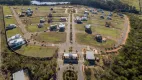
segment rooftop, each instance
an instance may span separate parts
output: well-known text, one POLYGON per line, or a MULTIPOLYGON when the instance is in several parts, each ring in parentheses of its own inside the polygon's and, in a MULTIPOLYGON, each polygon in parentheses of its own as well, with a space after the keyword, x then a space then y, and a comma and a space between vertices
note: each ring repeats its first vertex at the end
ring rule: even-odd
POLYGON ((86 59, 89 60, 95 60, 94 52, 92 51, 86 51, 86 59))
POLYGON ((26 80, 25 75, 23 70, 13 73, 13 80, 26 80))

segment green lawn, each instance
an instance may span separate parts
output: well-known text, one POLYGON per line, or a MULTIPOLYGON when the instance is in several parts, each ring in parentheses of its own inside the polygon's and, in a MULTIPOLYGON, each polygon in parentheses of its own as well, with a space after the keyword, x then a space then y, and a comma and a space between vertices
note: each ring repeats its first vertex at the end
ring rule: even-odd
MULTIPOLYGON (((7 31, 7 37, 10 37, 16 34, 21 34, 22 36, 22 33, 18 27, 17 28, 10 30, 7 31)), ((10 24, 17 24, 17 23, 14 17, 10 17, 12 18, 5 18, 4 17, 6 26, 8 26, 10 24)), ((9 7, 8 6, 4 6, 3 8, 4 12, 4 15, 12 15, 12 13, 9 7)))
POLYGON ((62 43, 66 41, 66 33, 64 32, 47 32, 49 33, 45 33, 37 34, 39 35, 32 37, 38 41, 42 42, 43 41, 51 43, 56 43, 54 44, 58 43, 62 43))
POLYGON ((106 36, 110 36, 114 38, 119 37, 120 33, 119 34, 118 30, 111 28, 103 27, 97 26, 99 27, 92 27, 92 31, 98 33, 96 34, 101 34, 106 36))
POLYGON ((110 47, 114 45, 115 43, 115 41, 111 40, 107 40, 106 42, 102 43, 100 43, 95 40, 94 41, 95 35, 86 34, 80 33, 79 32, 76 36, 77 40, 78 43, 87 45, 91 45, 91 46, 105 48, 110 47))
POLYGON ((51 57, 55 54, 55 50, 58 48, 52 47, 45 47, 37 46, 29 45, 27 46, 22 46, 21 49, 17 50, 16 52, 17 52, 23 55, 34 57, 51 57))
POLYGON ((38 26, 36 25, 30 25, 26 27, 29 32, 38 32, 47 30, 47 29, 49 26, 49 24, 45 24, 42 28, 38 28, 38 26))
MULTIPOLYGON (((108 20, 106 19, 108 14, 110 13, 108 11, 104 11, 105 17, 105 19, 100 19, 100 17, 102 14, 101 13, 95 14, 91 14, 90 12, 89 16, 88 21, 84 21, 83 24, 77 24, 75 25, 77 30, 85 32, 84 26, 88 24, 91 24, 91 28, 93 33, 98 34, 100 34, 106 37, 109 36, 115 39, 117 39, 120 35, 121 34, 120 31, 122 31, 124 28, 124 19, 119 17, 116 13, 113 14, 112 19, 113 20, 108 20), (113 27, 109 28, 105 27, 106 22, 111 22, 112 26, 113 27)), ((83 14, 81 13, 77 14, 74 16, 79 16, 83 14)))

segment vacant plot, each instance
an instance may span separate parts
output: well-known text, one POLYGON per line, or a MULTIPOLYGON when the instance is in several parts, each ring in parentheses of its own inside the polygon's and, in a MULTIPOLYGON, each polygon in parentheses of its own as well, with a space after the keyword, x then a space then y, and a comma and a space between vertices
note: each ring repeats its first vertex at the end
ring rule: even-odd
POLYGON ((46 31, 49 26, 49 24, 45 24, 42 28, 38 28, 38 25, 37 27, 38 23, 37 25, 35 23, 34 25, 30 25, 26 27, 29 32, 37 32, 46 31))
POLYGON ((57 48, 53 47, 47 47, 37 46, 30 45, 26 46, 22 46, 21 49, 17 50, 16 52, 20 53, 21 54, 26 56, 37 57, 43 57, 41 58, 46 57, 52 57, 54 55, 57 48))
POLYGON ((42 33, 37 35, 38 36, 33 36, 34 39, 41 42, 43 41, 51 43, 56 43, 54 44, 59 43, 64 43, 66 40, 66 33, 64 32, 50 32, 46 33, 42 33))
POLYGON ((76 39, 77 37, 77 42, 81 44, 93 46, 102 48, 106 48, 109 47, 114 46, 115 42, 115 41, 108 39, 106 42, 100 43, 95 40, 94 41, 95 35, 86 34, 80 33, 78 33, 76 39))

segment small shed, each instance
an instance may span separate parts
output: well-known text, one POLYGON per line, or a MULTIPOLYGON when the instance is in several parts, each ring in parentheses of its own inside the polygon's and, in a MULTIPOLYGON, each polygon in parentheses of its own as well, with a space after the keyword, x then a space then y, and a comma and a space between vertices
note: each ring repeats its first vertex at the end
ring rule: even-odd
POLYGON ((89 15, 89 11, 84 11, 84 15, 85 14, 89 15))
POLYGON ((60 32, 64 32, 65 30, 65 24, 61 23, 59 25, 59 30, 60 32))
POLYGON ((94 52, 92 51, 86 51, 86 60, 95 60, 94 52))
POLYGON ((89 24, 87 25, 85 25, 85 32, 89 34, 92 34, 91 25, 89 24))
POLYGON ((104 19, 104 16, 102 15, 99 17, 102 19, 104 19))
POLYGON ((98 33, 95 37, 96 41, 98 42, 102 42, 102 36, 99 34, 98 33))
POLYGON ((87 21, 88 20, 87 17, 81 17, 81 21, 87 21))
POLYGON ((111 22, 106 22, 105 25, 107 27, 111 27, 111 22))
POLYGON ((9 18, 13 16, 14 15, 7 15, 4 17, 9 18))
POLYGON ((91 25, 90 24, 86 24, 88 25, 85 25, 85 29, 91 29, 91 25))
POLYGON ((38 26, 38 28, 40 28, 44 27, 44 24, 43 23, 39 23, 38 26))
POLYGON ((27 10, 26 13, 27 16, 32 16, 32 14, 30 10, 27 10))
POLYGON ((66 22, 67 20, 67 18, 66 17, 62 17, 59 19, 63 22, 66 22))
POLYGON ((20 13, 19 17, 25 17, 25 13, 20 13))
POLYGON ((108 16, 113 16, 113 12, 110 12, 108 16))
POLYGON ((40 18, 40 23, 44 23, 45 21, 45 19, 43 17, 41 20, 40 18))
POLYGON ((17 27, 15 24, 10 24, 6 27, 6 31, 7 30, 13 29, 17 27))
POLYGON ((50 8, 51 11, 53 11, 53 8, 50 8))
POLYGON ((75 21, 77 22, 75 23, 82 24, 82 23, 81 19, 83 19, 77 16, 75 21))
POLYGON ((107 20, 112 20, 111 16, 107 16, 107 20))
POLYGON ((53 25, 50 25, 50 31, 57 31, 57 24, 53 25))

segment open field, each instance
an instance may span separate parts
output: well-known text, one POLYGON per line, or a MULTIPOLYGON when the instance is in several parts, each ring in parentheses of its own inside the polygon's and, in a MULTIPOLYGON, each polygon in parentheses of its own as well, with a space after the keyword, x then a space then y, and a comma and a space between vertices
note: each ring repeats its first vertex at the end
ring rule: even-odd
POLYGON ((43 33, 36 35, 38 36, 33 36, 34 39, 41 42, 44 41, 48 43, 48 42, 51 43, 56 43, 54 44, 59 43, 64 43, 66 40, 66 33, 64 32, 46 32, 48 33, 43 33))
POLYGON ((111 40, 107 40, 106 42, 100 43, 98 43, 95 39, 94 41, 95 35, 85 34, 81 33, 77 33, 77 37, 76 35, 77 39, 77 42, 81 44, 93 46, 103 48, 105 48, 113 46, 115 43, 115 41, 111 40))
POLYGON ((41 28, 37 28, 39 27, 37 25, 39 24, 32 24, 34 25, 29 25, 26 27, 29 32, 35 32, 46 31, 49 26, 50 25, 46 24, 41 28))
POLYGON ((52 57, 54 55, 57 48, 53 47, 47 47, 37 46, 30 45, 26 46, 22 46, 21 49, 20 49, 15 52, 17 52, 21 54, 26 56, 37 57, 42 57, 40 58, 47 57, 52 57))
MULTIPOLYGON (((106 48, 109 47, 114 46, 114 45, 119 38, 122 33, 122 32, 124 29, 125 19, 120 17, 120 16, 116 14, 118 13, 113 13, 112 20, 108 20, 107 17, 108 16, 110 12, 108 11, 104 11, 104 13, 98 12, 96 13, 98 14, 93 14, 90 12, 89 11, 88 19, 87 21, 83 21, 83 24, 75 24, 75 27, 77 31, 77 41, 82 44, 91 45, 95 47, 98 46, 98 47, 102 47, 106 48), (97 40, 94 40, 96 34, 100 34, 104 37, 108 39, 106 42, 107 43, 99 43, 95 41, 97 40), (88 35, 87 34, 85 31, 85 25, 86 25, 89 24, 91 25, 91 28, 92 34, 88 35), (106 22, 112 23, 111 24, 111 25, 112 26, 108 27, 105 26, 106 22), (101 19, 100 16, 103 15, 104 17, 104 19, 101 19), (84 36, 86 37, 83 37, 84 36)), ((82 7, 78 12, 78 14, 75 14, 75 17, 79 16, 83 16, 84 14, 85 9, 86 9, 90 10, 87 8, 83 9, 82 7)))
MULTIPOLYGON (((14 17, 14 16, 10 18, 4 18, 5 20, 5 25, 8 26, 10 24, 16 24, 17 26, 17 28, 10 30, 7 31, 7 37, 10 37, 16 34, 22 34, 22 33, 18 27, 17 23, 14 17)), ((4 16, 8 15, 12 15, 12 13, 9 7, 7 6, 5 6, 3 7, 4 11, 4 16)))

